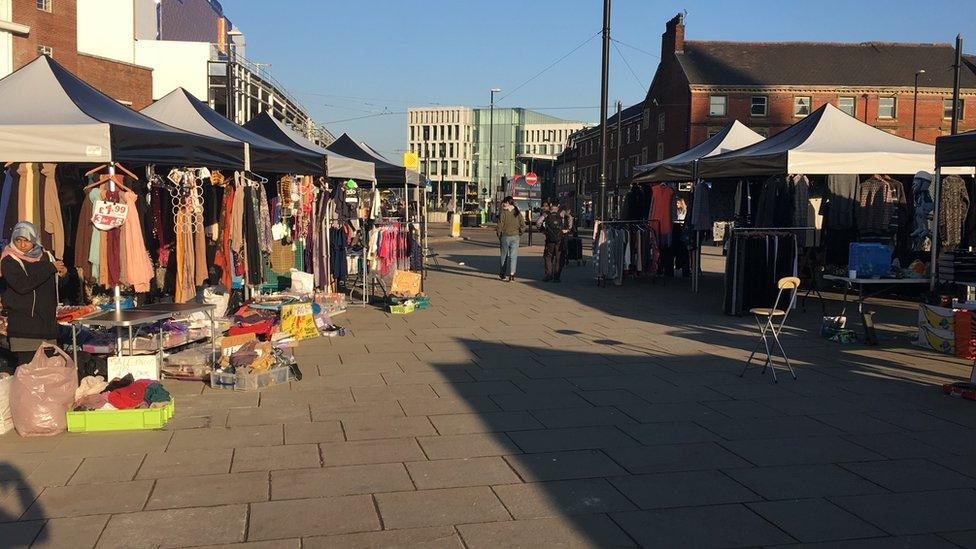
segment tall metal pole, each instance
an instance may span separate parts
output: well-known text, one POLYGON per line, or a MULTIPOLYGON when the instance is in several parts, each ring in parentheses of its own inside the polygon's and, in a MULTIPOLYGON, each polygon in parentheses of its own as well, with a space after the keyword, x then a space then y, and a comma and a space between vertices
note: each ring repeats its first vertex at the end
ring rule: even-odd
POLYGON ((960 83, 960 74, 962 63, 962 57, 963 39, 961 34, 957 34, 956 41, 955 55, 953 69, 954 73, 953 78, 952 112, 951 127, 951 136, 958 132, 959 107, 960 83))
POLYGON ((912 140, 916 140, 916 128, 917 114, 918 94, 918 90, 919 76, 925 73, 924 69, 915 72, 914 83, 913 115, 912 130, 912 140))
POLYGON ((611 0, 604 0, 603 25, 602 35, 603 39, 602 50, 602 66, 601 89, 600 118, 600 164, 598 210, 597 215, 601 221, 605 219, 606 211, 606 200, 607 136, 608 83, 609 75, 610 22, 611 6, 611 0))
POLYGON ((494 102, 494 97, 495 93, 500 92, 500 88, 492 88, 490 91, 490 109, 489 132, 488 171, 488 188, 492 189, 496 188, 493 179, 493 132, 494 124, 493 120, 494 102))
POLYGON ((619 195, 620 189, 620 153, 622 146, 621 138, 622 134, 621 121, 622 123, 622 104, 619 100, 616 102, 617 110, 617 122, 616 149, 615 172, 615 186, 617 194, 619 195))

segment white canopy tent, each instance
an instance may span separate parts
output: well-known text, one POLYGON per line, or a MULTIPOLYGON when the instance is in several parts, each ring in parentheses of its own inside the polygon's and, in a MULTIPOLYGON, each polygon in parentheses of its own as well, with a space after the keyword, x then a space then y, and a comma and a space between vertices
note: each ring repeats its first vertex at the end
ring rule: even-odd
MULTIPOLYGON (((830 104, 826 104, 802 120, 773 136, 748 147, 703 159, 699 163, 699 177, 709 178, 760 176, 795 173, 809 175, 855 174, 914 174, 920 171, 933 171, 935 167, 935 147, 899 137, 861 122, 830 104)), ((970 168, 959 173, 973 173, 970 168)))
POLYGON ((740 122, 736 119, 719 132, 698 145, 682 153, 660 161, 635 167, 636 176, 632 180, 636 183, 658 181, 689 181, 696 178, 696 164, 700 159, 714 156, 736 150, 762 141, 763 137, 740 122))

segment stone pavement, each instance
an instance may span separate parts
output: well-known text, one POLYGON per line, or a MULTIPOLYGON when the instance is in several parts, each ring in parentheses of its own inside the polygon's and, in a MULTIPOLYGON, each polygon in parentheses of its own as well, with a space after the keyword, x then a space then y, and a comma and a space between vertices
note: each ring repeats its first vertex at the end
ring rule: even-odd
POLYGON ((0 437, 0 546, 86 547, 220 546, 245 542, 259 548, 406 546, 439 547, 600 546, 725 547, 809 544, 819 547, 976 547, 976 403, 942 397, 936 384, 968 376, 968 365, 908 346, 905 336, 914 316, 911 305, 892 303, 878 307, 885 337, 880 347, 840 346, 817 337, 820 308, 813 300, 793 319, 784 343, 798 367, 798 381, 783 377, 777 385, 756 369, 738 378, 743 359, 756 340, 751 320, 721 315, 721 279, 707 277, 702 295, 690 294, 686 280, 624 282, 622 287, 596 288, 587 267, 567 266, 563 284, 542 284, 539 246, 521 249, 520 271, 529 278, 510 284, 496 280, 496 248, 488 231, 471 231, 472 241, 437 245, 443 270, 430 274, 431 310, 396 317, 375 309, 353 309, 335 319, 349 328, 348 337, 317 340, 299 349, 304 381, 258 393, 221 393, 194 383, 167 383, 177 397, 177 415, 166 430, 21 439, 15 433, 0 437))

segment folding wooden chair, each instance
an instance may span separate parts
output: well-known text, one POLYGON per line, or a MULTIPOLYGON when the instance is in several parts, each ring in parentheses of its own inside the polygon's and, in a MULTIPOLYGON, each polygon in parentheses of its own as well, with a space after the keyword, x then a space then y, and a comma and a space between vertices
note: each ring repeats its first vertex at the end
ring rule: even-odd
POLYGON ((740 375, 741 378, 749 368, 756 353, 761 345, 765 347, 766 357, 762 372, 765 373, 767 366, 772 372, 773 381, 778 382, 776 374, 776 367, 773 362, 768 338, 770 334, 781 354, 790 373, 795 381, 797 377, 781 344, 779 336, 793 306, 800 286, 800 279, 796 277, 783 277, 778 282, 778 293, 772 308, 754 308, 750 311, 754 316, 760 331, 760 338, 749 357, 740 375), (780 302, 785 292, 790 296, 784 308, 780 309, 780 302))

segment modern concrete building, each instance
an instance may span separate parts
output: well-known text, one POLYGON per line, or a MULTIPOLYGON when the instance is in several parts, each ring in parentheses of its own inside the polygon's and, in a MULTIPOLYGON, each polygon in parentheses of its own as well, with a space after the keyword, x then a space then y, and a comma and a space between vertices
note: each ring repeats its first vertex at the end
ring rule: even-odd
POLYGON ((493 116, 491 109, 459 107, 421 107, 409 109, 407 126, 408 150, 417 154, 421 163, 421 172, 434 182, 435 203, 444 204, 457 186, 457 199, 473 206, 502 191, 504 184, 513 176, 533 171, 539 174, 544 188, 555 184, 555 177, 549 174, 557 156, 561 153, 570 134, 587 126, 584 122, 571 121, 520 108, 495 108, 493 116), (489 184, 489 157, 494 166, 491 174, 494 184, 489 184), (489 156, 489 140, 495 148, 489 156))

